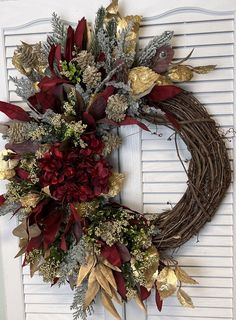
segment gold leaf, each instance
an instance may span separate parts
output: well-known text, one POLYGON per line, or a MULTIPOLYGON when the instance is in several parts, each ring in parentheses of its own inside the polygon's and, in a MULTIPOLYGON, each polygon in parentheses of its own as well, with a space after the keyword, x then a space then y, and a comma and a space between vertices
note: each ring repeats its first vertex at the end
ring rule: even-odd
POLYGON ((104 290, 102 290, 101 295, 101 301, 105 308, 113 315, 115 319, 120 320, 122 320, 115 307, 114 306, 114 305, 110 297, 106 293, 104 290))
POLYGON ((111 269, 118 272, 121 272, 121 269, 120 269, 116 266, 113 265, 106 260, 105 259, 102 261, 104 265, 105 265, 111 269))
POLYGON ((184 307, 193 308, 194 308, 194 306, 192 300, 188 294, 183 290, 180 287, 179 290, 177 292, 177 297, 179 301, 184 307))
POLYGON ((162 300, 170 296, 176 291, 177 287, 177 278, 174 271, 169 267, 165 267, 159 274, 156 281, 156 285, 160 295, 161 300, 162 300))
POLYGON ((52 197, 51 194, 49 187, 50 186, 45 186, 47 187, 42 188, 42 191, 49 196, 52 197))
POLYGON ((39 270, 39 268, 44 262, 45 264, 45 259, 43 257, 39 257, 41 258, 34 260, 36 261, 30 262, 30 276, 33 277, 34 273, 39 270))
POLYGON ((202 66, 194 67, 192 68, 193 72, 200 74, 206 74, 214 70, 215 70, 216 66, 217 65, 205 65, 207 66, 202 66))
POLYGON ((36 207, 36 206, 38 203, 40 199, 40 196, 36 193, 28 193, 28 194, 20 198, 20 202, 23 208, 32 208, 36 207))
POLYGON ((155 246, 151 246, 148 250, 147 248, 148 255, 147 259, 152 261, 152 262, 149 266, 149 268, 145 271, 144 275, 145 275, 146 284, 145 286, 148 290, 149 288, 151 289, 156 279, 156 275, 158 270, 159 262, 159 254, 155 246))
POLYGON ((12 232, 14 236, 21 238, 28 239, 27 226, 27 224, 26 219, 24 219, 21 224, 18 225, 12 232))
POLYGON ((16 254, 15 258, 19 257, 20 256, 25 253, 27 247, 28 241, 29 240, 22 238, 24 239, 20 239, 19 244, 20 249, 18 253, 16 254))
POLYGON ((152 89, 155 85, 156 82, 158 78, 158 74, 153 71, 149 68, 144 66, 139 66, 141 67, 136 67, 131 69, 128 76, 130 83, 130 84, 134 98, 138 99, 148 94, 152 89))
POLYGON ((122 303, 117 294, 117 293, 114 288, 111 288, 113 296, 113 298, 118 304, 122 305, 122 303))
POLYGON ((172 81, 166 76, 158 74, 158 78, 156 82, 157 85, 161 86, 168 85, 172 84, 172 81))
POLYGON ((191 68, 189 66, 183 65, 178 65, 178 66, 171 68, 168 73, 168 77, 173 81, 178 82, 190 81, 191 80, 193 76, 193 72, 191 68))
POLYGON ((100 288, 100 286, 96 279, 95 270, 96 269, 93 269, 90 274, 88 281, 88 286, 85 297, 84 304, 85 310, 88 307, 95 298, 100 288))
POLYGON ((102 273, 107 279, 107 280, 116 291, 117 289, 117 287, 115 279, 111 269, 103 264, 100 264, 100 270, 102 273))
POLYGON ((175 269, 175 273, 177 278, 178 278, 179 281, 190 284, 197 284, 198 282, 189 276, 183 269, 178 266, 175 269))
POLYGON ((96 278, 98 282, 100 285, 108 295, 112 298, 112 293, 109 282, 108 282, 106 278, 101 271, 100 267, 98 264, 95 268, 95 269, 94 273, 95 271, 96 278))
POLYGON ((96 264, 96 260, 94 255, 90 255, 89 257, 88 255, 87 261, 85 265, 81 265, 78 276, 77 281, 77 287, 80 286, 83 281, 87 276, 95 265, 96 264))
POLYGON ((108 13, 113 15, 118 13, 118 0, 112 0, 111 4, 106 8, 106 10, 108 13))
POLYGON ((136 295, 135 300, 138 306, 146 313, 147 311, 146 307, 143 302, 140 298, 140 296, 138 295, 136 295))

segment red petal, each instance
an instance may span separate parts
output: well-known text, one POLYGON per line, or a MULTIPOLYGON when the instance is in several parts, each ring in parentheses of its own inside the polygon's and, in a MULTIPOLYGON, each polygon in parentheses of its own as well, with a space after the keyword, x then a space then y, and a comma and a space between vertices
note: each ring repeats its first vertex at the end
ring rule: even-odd
POLYGON ((152 90, 147 97, 148 97, 150 101, 154 102, 158 102, 166 100, 175 96, 182 92, 182 89, 173 85, 160 86, 156 85, 152 90))
POLYGON ((120 255, 115 245, 111 246, 112 247, 105 245, 101 250, 101 255, 111 263, 112 265, 120 267, 121 265, 121 260, 120 255))
POLYGON ((72 60, 73 56, 72 57, 72 53, 74 50, 74 31, 72 27, 70 25, 67 30, 67 36, 65 50, 65 58, 68 62, 72 60))
POLYGON ((163 302, 160 297, 160 295, 156 287, 156 292, 155 297, 157 309, 161 312, 162 308, 163 302))
POLYGON ((83 17, 78 23, 75 33, 74 41, 76 46, 80 49, 83 49, 83 42, 86 29, 86 19, 83 17))
POLYGON ((126 300, 126 292, 127 294, 126 288, 125 281, 123 276, 121 272, 115 271, 113 271, 113 273, 117 286, 117 290, 121 297, 125 300, 126 300))
POLYGON ((10 118, 10 119, 22 121, 30 121, 30 117, 28 113, 18 106, 10 103, 0 101, 0 111, 2 112, 10 118))
POLYGON ((140 286, 140 294, 142 301, 146 300, 151 294, 151 289, 150 291, 145 288, 146 287, 140 286))

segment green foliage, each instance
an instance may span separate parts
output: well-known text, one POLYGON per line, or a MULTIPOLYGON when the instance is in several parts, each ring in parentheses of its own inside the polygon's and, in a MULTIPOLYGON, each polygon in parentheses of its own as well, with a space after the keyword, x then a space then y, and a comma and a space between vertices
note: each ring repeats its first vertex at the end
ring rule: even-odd
POLYGON ((81 71, 77 63, 75 62, 70 61, 69 64, 67 61, 63 61, 61 64, 62 69, 61 74, 62 75, 69 79, 72 83, 76 84, 80 82, 81 80, 81 71))

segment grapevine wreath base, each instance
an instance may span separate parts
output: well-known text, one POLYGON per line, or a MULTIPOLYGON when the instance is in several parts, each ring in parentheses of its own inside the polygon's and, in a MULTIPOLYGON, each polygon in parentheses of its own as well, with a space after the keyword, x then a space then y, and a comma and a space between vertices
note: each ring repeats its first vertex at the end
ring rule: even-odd
POLYGON ((113 302, 123 303, 133 299, 145 310, 144 302, 154 288, 157 308, 160 312, 164 300, 176 292, 179 302, 186 307, 193 307, 193 301, 182 288, 182 283, 193 284, 197 283, 173 259, 168 257, 168 249, 179 247, 199 232, 206 222, 211 220, 227 190, 231 179, 230 164, 223 138, 219 133, 216 125, 200 102, 190 93, 183 90, 176 83, 190 81, 194 75, 208 73, 216 68, 212 65, 194 67, 185 63, 190 57, 192 52, 184 59, 176 61, 170 42, 174 32, 168 31, 155 37, 140 51, 137 47, 138 32, 141 20, 140 16, 121 16, 118 10, 118 2, 114 0, 107 8, 100 8, 96 16, 94 28, 89 28, 85 18, 81 19, 75 29, 67 25, 54 13, 52 20, 53 31, 46 43, 28 44, 23 42, 17 48, 13 57, 13 64, 25 77, 10 79, 16 84, 16 93, 29 105, 27 110, 6 102, 0 102, 0 110, 10 118, 9 122, 1 125, 1 131, 8 142, 5 149, 0 154, 0 178, 8 181, 6 193, 0 197, 0 216, 11 212, 19 218, 19 224, 12 233, 20 239, 18 256, 24 255, 23 265, 29 265, 31 276, 37 271, 44 281, 59 286, 69 283, 74 293, 74 299, 71 307, 74 319, 86 319, 87 314, 91 312, 95 298, 99 295, 104 306, 116 319, 121 319, 113 302), (124 174, 113 171, 109 156, 123 143, 117 133, 120 126, 136 125, 147 132, 150 124, 170 127, 174 131, 176 151, 188 178, 188 187, 182 198, 171 210, 155 215, 137 212, 114 201, 122 189, 124 174), (183 140, 191 154, 188 170, 179 154, 177 135, 183 140))

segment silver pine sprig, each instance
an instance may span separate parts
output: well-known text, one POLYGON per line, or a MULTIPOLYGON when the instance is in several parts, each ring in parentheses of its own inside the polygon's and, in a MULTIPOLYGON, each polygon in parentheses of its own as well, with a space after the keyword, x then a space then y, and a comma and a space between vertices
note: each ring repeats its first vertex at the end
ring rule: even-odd
POLYGON ((16 88, 15 93, 24 100, 26 101, 29 97, 35 94, 35 90, 33 88, 33 83, 29 78, 23 77, 19 78, 10 76, 10 80, 15 84, 16 88))
POLYGON ((52 25, 52 34, 50 35, 48 35, 46 43, 44 43, 44 48, 47 53, 49 53, 50 49, 53 44, 61 44, 63 48, 66 40, 67 32, 67 28, 66 26, 60 17, 54 12, 52 15, 51 23, 52 25))

